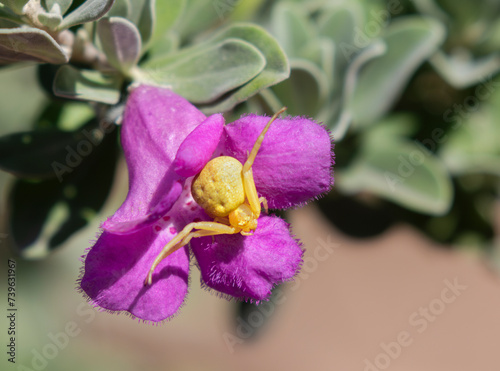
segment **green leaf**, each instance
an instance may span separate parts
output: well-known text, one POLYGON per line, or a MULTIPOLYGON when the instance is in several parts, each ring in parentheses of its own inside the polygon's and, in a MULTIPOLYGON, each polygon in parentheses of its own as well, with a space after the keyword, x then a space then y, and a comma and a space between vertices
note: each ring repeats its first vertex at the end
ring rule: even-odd
POLYGON ((239 38, 255 46, 263 55, 266 61, 265 67, 256 77, 246 84, 240 87, 226 98, 214 105, 203 109, 204 114, 228 111, 236 105, 248 99, 264 89, 268 87, 276 84, 288 78, 290 74, 290 68, 288 60, 285 54, 276 40, 266 31, 262 28, 253 24, 237 23, 225 29, 215 36, 211 41, 212 43, 229 38, 239 38))
POLYGON ((117 75, 104 75, 97 71, 87 70, 79 70, 71 66, 67 65, 60 67, 56 74, 53 85, 54 94, 61 97, 99 102, 107 104, 117 104, 120 98, 120 90, 122 82, 122 78, 117 75))
POLYGON ((108 12, 107 15, 109 17, 120 17, 130 19, 131 12, 132 8, 131 0, 115 0, 114 4, 108 12))
POLYGON ((386 52, 387 48, 383 41, 374 42, 357 54, 353 60, 348 66, 346 71, 342 88, 342 94, 341 99, 337 101, 337 97, 333 95, 333 100, 331 104, 324 107, 317 117, 318 120, 327 123, 327 127, 331 128, 332 134, 336 141, 342 140, 348 129, 351 123, 353 114, 350 110, 351 102, 353 98, 357 79, 360 69, 373 59, 378 57, 386 52))
POLYGON ((383 39, 387 45, 387 53, 379 58, 372 61, 361 71, 359 77, 349 109, 353 118, 353 125, 358 126, 366 125, 377 120, 386 112, 401 93, 410 78, 417 68, 431 55, 435 52, 444 39, 445 33, 443 25, 435 20, 421 17, 407 17, 398 19, 389 26, 384 35, 383 39))
MULTIPOLYGON (((109 193, 114 175, 117 157, 117 129, 110 134, 106 135, 101 143, 94 147, 91 153, 86 156, 82 156, 77 166, 71 167, 71 172, 64 174, 63 183, 56 178, 39 182, 16 181, 9 197, 9 227, 18 253, 23 257, 33 259, 45 257, 48 253, 63 243, 74 233, 86 225, 102 207, 109 193)), ((76 152, 78 147, 72 148, 76 152)))
POLYGON ((169 55, 173 55, 179 49, 180 41, 177 33, 169 32, 164 35, 153 43, 151 45, 148 49, 148 59, 151 61, 163 59, 169 55))
POLYGON ((49 13, 39 13, 38 16, 38 21, 43 25, 52 30, 57 28, 57 27, 61 22, 63 17, 59 14, 49 13))
POLYGON ((18 24, 24 24, 24 18, 20 16, 12 11, 8 8, 7 7, 0 3, 0 19, 4 19, 18 24))
POLYGON ((22 61, 32 61, 42 63, 47 63, 58 64, 67 63, 69 59, 68 56, 55 40, 45 31, 39 29, 28 27, 23 28, 5 29, 0 29, 0 64, 10 63, 22 61))
POLYGON ((304 57, 304 50, 315 38, 315 33, 307 18, 307 13, 300 7, 295 4, 289 3, 280 3, 273 8, 271 19, 271 23, 273 28, 273 32, 283 49, 289 57, 304 57))
POLYGON ((329 80, 325 73, 313 63, 307 60, 294 59, 291 63, 291 71, 290 78, 272 87, 272 89, 283 104, 288 107, 287 113, 294 116, 301 115, 305 115, 311 117, 315 117, 320 107, 325 103, 329 90, 329 80))
POLYGON ((97 33, 100 39, 102 47, 110 65, 119 70, 125 73, 131 68, 136 65, 139 59, 141 50, 141 36, 134 24, 125 18, 118 17, 102 18, 97 24, 97 33))
POLYGON ((86 0, 84 3, 74 10, 64 18, 59 27, 59 30, 64 29, 83 23, 91 22, 100 18, 106 14, 113 4, 114 0, 86 0))
POLYGON ((500 69, 500 53, 496 53, 474 60, 471 52, 462 51, 456 56, 452 55, 448 56, 441 51, 439 51, 430 58, 430 62, 444 80, 449 84, 457 89, 463 89, 481 82, 487 76, 496 74, 500 69))
POLYGON ((462 114, 461 105, 456 105, 454 113, 450 108, 445 117, 453 124, 441 141, 443 142, 439 154, 451 172, 458 175, 484 173, 500 176, 500 147, 497 142, 500 137, 500 126, 497 121, 500 114, 500 95, 498 90, 493 91, 497 83, 485 81, 481 91, 484 98, 489 97, 487 101, 483 102, 478 110, 474 112, 468 112, 468 117, 462 114))
MULTIPOLYGON (((356 26, 361 24, 361 16, 362 10, 356 2, 347 2, 339 6, 334 8, 321 14, 318 21, 319 31, 321 35, 329 38, 336 46, 335 64, 336 70, 335 77, 343 73, 344 66, 353 58, 355 49, 357 50, 354 40, 356 26)), ((334 73, 333 70, 326 73, 334 73)))
POLYGON ((185 10, 187 0, 171 0, 167 1, 155 0, 155 8, 154 12, 156 19, 154 23, 154 28, 151 43, 154 44, 161 41, 169 30, 174 27, 181 17, 185 10))
POLYGON ((131 12, 131 16, 130 20, 136 25, 141 37, 142 41, 142 45, 146 45, 151 38, 155 24, 155 14, 154 12, 155 0, 135 0, 131 3, 132 7, 131 12))
POLYGON ((398 118, 385 123, 380 123, 372 130, 366 134, 361 151, 348 168, 336 171, 336 187, 343 192, 350 194, 361 192, 368 192, 383 197, 411 210, 432 215, 441 215, 446 213, 452 204, 453 190, 449 174, 439 159, 430 152, 422 145, 397 136, 407 130, 409 123, 403 119, 398 118), (403 131, 397 126, 407 126, 403 131))
POLYGON ((190 39, 194 36, 212 28, 216 23, 221 21, 222 19, 217 10, 218 9, 219 1, 214 2, 213 0, 186 0, 186 4, 182 13, 182 15, 175 24, 175 29, 179 34, 182 40, 190 39))
POLYGON ((227 39, 219 43, 205 47, 192 49, 189 54, 185 54, 180 58, 174 59, 173 63, 145 71, 155 83, 169 86, 177 93, 189 100, 196 103, 203 103, 212 101, 225 93, 246 83, 262 71, 266 63, 263 55, 253 45, 238 39, 227 39))
POLYGON ((15 13, 19 15, 23 15, 23 8, 29 0, 1 0, 0 3, 2 3, 9 8, 15 13))
POLYGON ((70 7, 73 1, 71 0, 42 0, 44 4, 45 9, 47 9, 47 11, 52 11, 53 8, 56 3, 59 7, 61 16, 62 15, 64 15, 70 7))

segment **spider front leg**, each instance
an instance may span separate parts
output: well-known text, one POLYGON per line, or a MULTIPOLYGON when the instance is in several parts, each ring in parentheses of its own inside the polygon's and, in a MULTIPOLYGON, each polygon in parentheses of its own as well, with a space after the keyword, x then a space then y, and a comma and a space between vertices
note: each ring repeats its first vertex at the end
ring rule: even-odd
POLYGON ((257 192, 253 176, 252 166, 268 130, 273 122, 280 114, 286 110, 286 107, 284 107, 274 114, 264 128, 257 139, 242 169, 243 182, 245 194, 248 200, 250 207, 256 218, 260 217, 261 209, 261 203, 263 203, 266 213, 268 212, 267 201, 264 197, 259 198, 257 192))
POLYGON ((235 234, 240 232, 240 229, 235 227, 215 222, 194 222, 189 224, 164 247, 153 263, 145 279, 144 285, 151 285, 152 281, 152 275, 160 262, 171 254, 189 243, 192 238, 215 235, 226 234, 235 234), (193 231, 193 229, 198 229, 198 231, 193 231))

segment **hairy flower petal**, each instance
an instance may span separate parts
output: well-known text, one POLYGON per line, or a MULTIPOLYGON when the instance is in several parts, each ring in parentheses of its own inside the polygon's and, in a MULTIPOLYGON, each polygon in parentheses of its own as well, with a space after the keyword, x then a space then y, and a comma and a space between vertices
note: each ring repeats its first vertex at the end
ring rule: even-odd
POLYGON ((181 176, 186 177, 194 176, 199 173, 210 159, 214 151, 218 144, 224 128, 224 119, 222 114, 214 114, 208 118, 193 130, 181 144, 174 161, 174 168, 176 173, 181 176))
POLYGON ((232 235, 222 235, 192 239, 191 247, 200 269, 203 280, 208 287, 240 299, 263 300, 268 298, 274 285, 292 279, 297 272, 302 261, 303 251, 298 241, 291 236, 287 223, 278 217, 264 216, 258 219, 258 227, 252 236, 232 235))
POLYGON ((175 183, 179 182, 183 183, 184 179, 175 173, 172 164, 180 145, 194 128, 207 118, 197 109, 186 100, 167 89, 142 85, 133 90, 128 99, 121 129, 121 139, 129 172, 129 192, 125 201, 115 214, 102 225, 103 229, 111 231, 123 233, 136 231, 141 223, 149 225, 167 211, 173 205, 169 200, 173 198, 170 193, 175 183), (154 211, 158 206, 161 210, 154 211))
MULTIPOLYGON (((327 130, 313 121, 305 118, 296 117, 275 120, 269 129, 252 167, 254 179, 258 193, 266 198, 270 208, 288 208, 296 205, 300 205, 328 191, 333 184, 332 168, 333 164, 333 156, 331 140, 327 130)), ((248 115, 226 126, 225 131, 227 135, 225 146, 226 155, 232 156, 244 163, 257 138, 270 118, 264 116, 248 115)))
POLYGON ((105 231, 86 256, 84 267, 84 273, 80 283, 82 289, 93 304, 109 311, 126 311, 143 320, 157 322, 170 318, 175 314, 183 303, 188 290, 189 256, 186 248, 180 249, 161 262, 155 271, 153 278, 156 284, 149 286, 144 286, 145 277, 157 255, 172 236, 167 229, 157 234, 149 227, 128 235, 117 235, 105 231))

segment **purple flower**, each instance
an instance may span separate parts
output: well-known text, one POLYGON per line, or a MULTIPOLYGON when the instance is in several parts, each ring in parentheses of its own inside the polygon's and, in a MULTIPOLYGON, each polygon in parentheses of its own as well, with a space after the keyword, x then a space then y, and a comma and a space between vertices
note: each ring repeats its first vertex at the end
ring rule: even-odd
MULTIPOLYGON (((221 113, 206 117, 186 100, 169 90, 148 86, 139 86, 132 91, 126 105, 121 132, 121 139, 129 171, 129 192, 123 204, 102 226, 103 232, 85 257, 83 274, 80 280, 81 288, 93 304, 111 312, 124 311, 145 321, 159 322, 173 317, 182 305, 188 292, 190 261, 189 246, 184 246, 161 261, 154 271, 151 285, 144 285, 144 280, 153 262, 164 246, 191 222, 214 220, 194 200, 191 194, 192 177, 199 173, 211 158, 223 155, 233 157, 244 163, 256 140, 270 118, 251 114, 225 126, 221 113)), ((190 243, 190 249, 201 272, 203 286, 216 290, 221 294, 239 299, 256 301, 267 300, 275 284, 293 279, 301 265, 303 252, 300 243, 291 236, 287 223, 280 218, 263 214, 257 219, 258 225, 252 235, 230 234, 193 238, 190 243)), ((328 133, 323 127, 308 119, 296 117, 275 120, 268 131, 252 167, 258 195, 266 198, 270 208, 281 209, 300 205, 328 191, 333 183, 332 169, 333 161, 332 144, 328 133)))

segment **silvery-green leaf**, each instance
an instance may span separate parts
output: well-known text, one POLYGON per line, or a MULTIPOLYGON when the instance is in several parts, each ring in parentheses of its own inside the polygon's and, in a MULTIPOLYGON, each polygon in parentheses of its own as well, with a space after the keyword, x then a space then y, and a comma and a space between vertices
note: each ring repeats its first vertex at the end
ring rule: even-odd
POLYGON ((101 44, 103 50, 110 64, 117 69, 126 73, 132 67, 138 62, 141 50, 141 37, 135 25, 127 19, 119 17, 102 18, 97 24, 97 31, 101 44))
POLYGON ((287 113, 293 116, 301 115, 305 115, 309 117, 315 117, 318 110, 323 105, 327 98, 329 90, 329 81, 325 73, 313 63, 307 60, 295 59, 290 61, 291 71, 290 78, 272 87, 272 89, 283 104, 288 107, 287 113))
POLYGON ((129 19, 131 22, 135 24, 141 36, 142 41, 142 45, 146 45, 149 41, 152 35, 153 29, 154 29, 155 17, 154 9, 155 5, 155 0, 134 0, 130 2, 131 8, 129 19))
POLYGON ((255 0, 251 1, 232 1, 220 2, 220 8, 219 12, 222 20, 227 15, 231 22, 244 22, 251 21, 258 18, 260 16, 259 11, 265 6, 266 0, 255 0))
POLYGON ((237 23, 222 31, 211 40, 213 42, 219 41, 231 37, 238 38, 246 41, 257 47, 264 56, 266 61, 265 68, 256 77, 246 84, 239 88, 233 93, 219 103, 213 106, 204 108, 203 111, 207 114, 226 111, 232 108, 237 104, 246 100, 266 88, 282 81, 288 77, 290 73, 290 69, 288 59, 278 43, 269 33, 262 28, 253 24, 237 23))
POLYGON ((500 136, 500 126, 498 122, 500 115, 500 95, 497 89, 498 82, 485 82, 477 91, 482 98, 489 100, 477 104, 482 104, 477 111, 469 112, 467 116, 461 113, 468 111, 462 106, 452 107, 444 114, 451 127, 443 141, 439 154, 449 169, 456 174, 481 173, 487 173, 500 176, 500 147, 498 143, 500 136))
MULTIPOLYGON (((450 177, 446 169, 436 156, 427 150, 424 146, 403 138, 387 136, 388 131, 384 129, 386 135, 370 133, 366 135, 361 151, 348 168, 336 171, 336 187, 345 193, 350 194, 361 192, 367 192, 383 197, 414 211, 435 215, 443 215, 448 211, 451 205, 453 196, 453 190, 450 177)), ((382 122, 376 126, 385 126, 382 122)), ((405 125, 404 121, 399 125, 405 125)))
MULTIPOLYGON (((347 68, 344 79, 343 86, 342 95, 339 103, 335 101, 324 109, 318 114, 317 119, 327 124, 331 131, 336 141, 342 140, 348 129, 352 121, 353 113, 350 108, 354 93, 359 71, 363 67, 370 61, 386 53, 387 46, 383 41, 377 40, 368 47, 362 50, 352 61, 347 68), (340 110, 337 108, 340 103, 340 110)), ((333 98, 336 99, 335 95, 333 98)))
POLYGON ((438 72, 449 84, 458 89, 463 89, 478 83, 487 77, 500 71, 500 53, 495 53, 477 60, 473 60, 472 54, 465 51, 457 55, 446 56, 442 51, 439 51, 431 57, 430 61, 433 66, 438 72))
POLYGON ((377 120, 387 111, 403 90, 411 76, 422 63, 433 54, 444 40, 445 32, 443 25, 436 20, 420 17, 406 17, 397 19, 389 26, 384 35, 383 39, 387 45, 387 53, 371 62, 360 72, 351 104, 349 108, 352 114, 354 124, 358 126, 366 125, 377 120))
POLYGON ((183 13, 184 13, 187 1, 185 0, 174 0, 164 1, 156 0, 154 12, 156 19, 154 23, 154 27, 152 39, 153 44, 161 43, 160 40, 164 38, 167 32, 179 22, 183 13))
POLYGON ((120 98, 120 91, 122 80, 118 75, 104 75, 97 71, 87 70, 79 70, 69 65, 65 65, 60 67, 55 77, 53 85, 54 94, 62 97, 74 99, 94 101, 109 104, 117 104, 120 98))
POLYGON ((2 4, 0 4, 0 20, 2 19, 10 21, 19 24, 23 24, 24 22, 23 18, 17 14, 12 11, 7 7, 2 4))
POLYGON ((74 0, 42 0, 47 11, 52 11, 53 8, 56 3, 59 7, 60 11, 61 16, 62 14, 63 16, 70 7, 73 1, 74 0))
POLYGON ((362 12, 359 8, 359 4, 355 2, 346 3, 332 9, 321 14, 318 21, 320 33, 329 38, 336 44, 336 65, 340 67, 346 65, 362 47, 356 44, 354 40, 355 32, 355 27, 362 23, 362 12))
POLYGON ((298 5, 290 3, 278 3, 273 9, 271 17, 271 22, 273 33, 286 53, 288 57, 304 57, 303 50, 314 40, 315 36, 314 30, 309 22, 308 15, 298 5))
POLYGON ((413 0, 414 5, 420 13, 435 17, 443 21, 449 21, 449 15, 445 12, 438 6, 434 0, 413 0))
POLYGON ((9 8, 14 12, 19 15, 23 15, 23 8, 29 0, 1 0, 0 3, 2 3, 9 8))
POLYGON ((332 86, 332 91, 334 86, 336 85, 338 77, 334 73, 337 66, 336 62, 335 62, 338 51, 334 42, 330 39, 326 37, 318 37, 319 59, 320 63, 319 64, 326 75, 328 80, 332 86))
MULTIPOLYGON (((221 3, 219 1, 207 0, 186 0, 186 4, 184 7, 184 11, 178 22, 174 25, 182 40, 188 39, 210 28, 215 24, 223 19, 218 12, 218 7, 221 3)), ((222 16, 228 16, 226 14, 222 16)))
POLYGON ((156 40, 148 50, 148 60, 152 61, 165 58, 167 56, 175 52, 179 49, 180 42, 178 34, 174 32, 169 32, 164 35, 156 40))
POLYGON ((27 28, 0 29, 0 64, 11 63, 21 61, 32 61, 36 62, 58 64, 67 63, 69 58, 59 44, 45 31, 35 28, 27 28))
POLYGON ((203 103, 212 101, 227 92, 236 88, 249 81, 262 71, 266 63, 264 56, 251 44, 239 39, 227 39, 217 44, 213 44, 203 48, 196 48, 182 58, 175 59, 173 63, 145 71, 151 82, 158 84, 169 86, 177 93, 189 100, 196 103, 203 103))
MULTIPOLYGON (((450 0, 439 0, 439 5, 449 16, 453 23, 462 29, 474 27, 482 22, 487 22, 498 17, 498 13, 500 10, 500 2, 493 0, 484 0, 480 1, 474 0, 461 0, 459 6, 456 1, 450 0)), ((466 37, 471 37, 470 31, 466 37)), ((480 34, 476 35, 480 37, 480 34)))
POLYGON ((58 27, 62 20, 62 16, 60 14, 48 13, 39 13, 38 16, 38 21, 43 25, 47 27, 52 30, 56 29, 58 27))
POLYGON ((132 6, 131 4, 131 0, 115 0, 114 4, 108 12, 107 15, 109 17, 121 17, 129 19, 131 15, 132 6))
POLYGON ((66 16, 63 19, 58 29, 65 29, 79 24, 93 21, 98 19, 105 15, 108 10, 110 9, 113 4, 114 0, 86 0, 85 2, 66 16))

